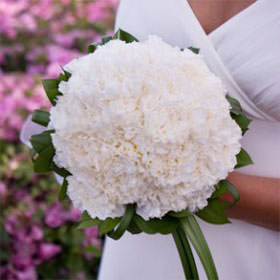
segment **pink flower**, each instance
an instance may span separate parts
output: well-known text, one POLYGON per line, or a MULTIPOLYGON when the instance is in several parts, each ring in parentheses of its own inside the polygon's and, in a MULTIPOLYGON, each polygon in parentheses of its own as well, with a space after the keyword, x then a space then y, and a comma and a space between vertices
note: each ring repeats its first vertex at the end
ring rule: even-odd
POLYGON ((35 31, 37 26, 37 24, 34 18, 31 14, 25 13, 19 17, 18 20, 23 24, 24 28, 25 28, 30 31, 35 31))
POLYGON ((21 246, 20 250, 21 250, 20 252, 12 255, 11 260, 12 264, 19 270, 22 270, 27 268, 31 266, 32 266, 32 254, 35 252, 31 252, 29 247, 28 249, 27 247, 27 251, 24 247, 23 249, 24 246, 21 246))
POLYGON ((45 55, 45 48, 41 46, 37 47, 36 47, 32 49, 27 53, 26 57, 29 61, 33 61, 37 59, 39 57, 45 55))
MULTIPOLYGON (((25 189, 21 189, 17 190, 14 194, 15 198, 18 200, 20 200, 25 197, 28 196, 28 191, 25 189)), ((16 158, 15 161, 16 163, 16 158)), ((17 164, 19 164, 18 162, 17 164)))
POLYGON ((30 235, 32 239, 37 241, 42 239, 43 237, 43 233, 42 229, 38 226, 37 225, 33 225, 31 229, 31 231, 30 235))
MULTIPOLYGON (((112 16, 119 0, 94 0, 90 1, 54 0, 0 0, 0 35, 1 39, 0 54, 0 139, 10 140, 16 143, 25 118, 33 111, 40 108, 49 108, 50 105, 39 78, 56 78, 64 65, 74 58, 80 56, 82 51, 92 42, 101 40, 98 30, 89 26, 95 20, 102 21, 100 26, 106 30, 108 26, 112 24, 112 16)), ((0 279, 15 280, 37 280, 36 267, 42 263, 51 259, 61 252, 62 248, 51 241, 56 239, 45 239, 43 234, 62 226, 71 230, 70 226, 80 218, 81 213, 78 209, 71 207, 66 209, 58 202, 52 204, 46 203, 46 196, 53 197, 51 191, 45 189, 39 194, 31 193, 31 188, 37 187, 39 176, 33 175, 31 180, 24 178, 16 183, 15 172, 22 173, 21 167, 26 155, 21 153, 13 156, 5 166, 4 172, 5 181, 0 181, 0 203, 4 201, 6 209, 3 220, 4 226, 9 238, 9 242, 4 244, 4 249, 9 249, 9 257, 0 266, 0 279), (45 217, 41 219, 41 213, 45 213, 45 217)), ((84 230, 84 237, 81 246, 101 246, 96 226, 84 230)), ((58 271, 65 270, 63 277, 68 278, 68 271, 58 263, 58 271)), ((83 272, 74 276, 77 280, 87 278, 83 272)), ((92 259, 93 253, 82 253, 84 258, 92 259)))
POLYGON ((54 39, 56 43, 63 46, 64 47, 71 47, 76 37, 76 34, 73 32, 69 32, 67 33, 61 34, 57 33, 59 34, 54 34, 54 39))
POLYGON ((56 45, 48 45, 46 48, 46 52, 49 60, 52 64, 54 62, 63 65, 67 63, 71 60, 75 58, 80 56, 81 54, 80 52, 60 47, 56 45))
POLYGON ((100 1, 96 1, 88 5, 87 9, 88 15, 89 20, 94 22, 95 21, 101 21, 106 19, 110 17, 112 13, 112 10, 116 9, 118 2, 119 1, 113 0, 106 0, 108 1, 98 0, 100 1))
POLYGON ((67 211, 66 210, 64 214, 65 220, 73 222, 77 222, 81 216, 81 211, 79 209, 72 207, 67 211))
POLYGON ((59 202, 55 202, 47 211, 45 218, 45 222, 49 227, 54 228, 61 226, 64 222, 64 213, 63 213, 61 204, 59 202))
POLYGON ((84 237, 83 244, 84 246, 88 246, 90 245, 99 247, 100 245, 100 241, 98 237, 98 228, 96 226, 92 226, 94 227, 91 227, 84 229, 85 239, 84 237))
POLYGON ((31 266, 22 271, 18 271, 16 272, 17 278, 17 280, 37 280, 37 275, 36 271, 34 267, 31 266))
POLYGON ((51 63, 47 66, 46 71, 45 75, 44 73, 44 78, 56 78, 59 74, 60 72, 61 74, 62 66, 62 65, 58 63, 51 63))
POLYGON ((54 14, 54 10, 52 6, 52 0, 41 0, 35 5, 33 5, 29 8, 31 8, 31 12, 38 17, 43 19, 45 20, 49 20, 54 14))
POLYGON ((49 102, 48 102, 44 92, 42 86, 37 86, 33 77, 29 75, 17 74, 0 74, 0 138, 6 138, 10 140, 16 139, 17 133, 21 128, 23 124, 24 115, 20 114, 19 110, 27 113, 32 111, 41 107, 49 107, 49 102))
POLYGON ((6 197, 7 193, 7 189, 6 185, 2 182, 0 180, 0 199, 2 199, 2 200, 6 197))
POLYGON ((72 30, 66 33, 59 33, 54 35, 54 41, 59 45, 66 48, 70 48, 74 43, 76 39, 84 39, 82 40, 88 39, 89 43, 92 42, 93 39, 95 35, 95 33, 93 30, 89 30, 75 29, 77 30, 72 30))
POLYGON ((16 215, 10 214, 9 214, 6 219, 5 223, 5 227, 6 231, 10 234, 12 234, 17 231, 18 217, 16 215))
POLYGON ((61 252, 61 247, 57 245, 50 243, 41 243, 39 249, 39 253, 40 257, 43 261, 48 260, 54 256, 61 252))
POLYGON ((24 269, 18 270, 11 266, 1 266, 0 269, 0 279, 15 280, 37 280, 37 275, 34 267, 32 266, 30 266, 24 269))
POLYGON ((27 68, 27 73, 31 75, 37 74, 41 74, 45 72, 45 67, 46 69, 45 65, 41 64, 37 65, 29 65, 27 68))

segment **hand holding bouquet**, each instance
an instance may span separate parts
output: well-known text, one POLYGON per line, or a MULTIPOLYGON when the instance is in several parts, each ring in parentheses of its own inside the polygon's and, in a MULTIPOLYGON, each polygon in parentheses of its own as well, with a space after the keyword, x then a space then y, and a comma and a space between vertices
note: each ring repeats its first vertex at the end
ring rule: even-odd
POLYGON ((54 171, 64 178, 59 198, 65 197, 66 191, 76 207, 84 211, 80 227, 98 225, 101 233, 115 239, 119 238, 127 231, 136 234, 142 232, 150 234, 173 234, 187 279, 197 279, 198 276, 189 240, 197 252, 209 279, 218 279, 216 269, 206 242, 194 217, 195 215, 208 222, 216 224, 229 223, 224 209, 232 205, 221 200, 220 196, 229 191, 237 202, 239 198, 238 192, 225 178, 234 169, 251 163, 251 159, 241 147, 239 141, 249 125, 249 120, 244 116, 238 101, 226 95, 226 91, 220 79, 210 72, 202 58, 194 48, 181 50, 167 44, 155 36, 150 36, 145 42, 141 42, 126 32, 120 30, 112 37, 104 37, 101 43, 92 44, 89 48, 89 54, 72 61, 64 67, 63 72, 57 80, 47 80, 43 82, 47 94, 53 105, 49 113, 38 110, 33 114, 33 121, 47 127, 46 131, 31 138, 34 154, 33 158, 35 171, 40 172, 54 171))

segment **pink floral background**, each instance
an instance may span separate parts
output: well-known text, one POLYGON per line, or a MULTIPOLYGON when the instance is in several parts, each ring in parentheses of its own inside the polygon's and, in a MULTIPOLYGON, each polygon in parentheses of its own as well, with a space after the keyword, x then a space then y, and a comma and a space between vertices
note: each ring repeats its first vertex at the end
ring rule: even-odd
POLYGON ((33 173, 32 165, 28 149, 19 140, 19 134, 25 119, 29 113, 38 108, 48 108, 50 104, 46 98, 41 83, 41 79, 55 77, 61 72, 61 67, 70 60, 86 52, 88 46, 91 42, 99 41, 101 36, 112 33, 114 17, 118 0, 0 0, 0 201, 1 205, 0 224, 0 235, 1 239, 0 250, 0 279, 8 280, 13 279, 27 280, 44 279, 96 279, 102 244, 95 227, 79 230, 76 223, 82 214, 70 204, 69 200, 62 203, 57 201, 59 187, 52 175, 40 176, 33 173))

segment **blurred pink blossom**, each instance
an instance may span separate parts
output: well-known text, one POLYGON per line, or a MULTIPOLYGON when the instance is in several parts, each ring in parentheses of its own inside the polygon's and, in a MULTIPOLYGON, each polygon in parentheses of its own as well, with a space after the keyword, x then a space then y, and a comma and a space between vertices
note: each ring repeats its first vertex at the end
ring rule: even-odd
POLYGON ((36 271, 34 267, 30 266, 31 267, 27 267, 25 270, 21 271, 17 271, 16 276, 17 274, 17 279, 20 280, 37 280, 37 275, 36 271))
POLYGON ((43 91, 42 86, 38 87, 35 83, 33 77, 26 74, 0 74, 0 138, 6 138, 10 140, 14 140, 17 136, 16 134, 21 128, 23 124, 23 119, 26 115, 22 117, 20 110, 27 112, 31 112, 36 109, 49 106, 49 102, 46 97, 43 91))
POLYGON ((30 31, 35 31, 37 27, 37 25, 36 21, 33 16, 27 13, 25 13, 19 17, 19 19, 25 28, 30 31))
POLYGON ((42 261, 48 260, 57 254, 61 252, 61 247, 55 244, 49 243, 41 243, 39 247, 39 253, 40 259, 44 260, 42 261))
MULTIPOLYGON (((33 111, 40 108, 49 108, 50 104, 41 85, 40 78, 56 78, 64 65, 74 58, 80 56, 90 42, 101 41, 101 35, 110 34, 113 22, 112 17, 117 5, 118 0, 94 0, 90 1, 70 0, 0 0, 0 140, 6 140, 13 141, 13 147, 19 147, 18 134, 22 127, 24 119, 33 111)), ((0 199, 9 209, 5 211, 3 222, 5 230, 9 236, 9 241, 5 244, 10 252, 9 257, 0 268, 0 279, 15 280, 37 280, 36 267, 44 262, 52 259, 58 254, 63 252, 58 240, 52 241, 46 237, 49 231, 59 231, 58 226, 69 229, 80 217, 82 212, 71 206, 66 207, 59 202, 47 202, 44 191, 34 195, 31 186, 37 189, 39 176, 32 175, 26 186, 20 187, 14 182, 21 176, 27 162, 19 155, 9 158, 5 172, 4 180, 0 182, 0 199)), ((96 227, 83 229, 84 238, 79 246, 81 250, 88 246, 102 246, 96 227)), ((80 273, 72 279, 86 279, 86 274, 80 273)), ((90 253, 82 254, 88 260, 94 256, 90 253)), ((58 267, 59 272, 64 267, 58 267)), ((68 272, 64 269, 66 278, 68 272)))
POLYGON ((89 19, 94 22, 94 21, 98 21, 103 20, 109 17, 110 17, 111 13, 112 13, 112 9, 114 9, 117 7, 118 1, 114 0, 108 0, 104 1, 98 0, 100 1, 96 1, 89 4, 87 8, 88 16, 89 19))
POLYGON ((85 236, 85 239, 83 241, 83 245, 86 246, 92 245, 95 246, 99 247, 100 246, 100 242, 98 238, 98 228, 95 226, 87 228, 84 229, 85 236))
POLYGON ((5 228, 8 233, 12 234, 17 230, 18 218, 17 216, 13 214, 9 214, 6 219, 5 222, 5 228))
POLYGON ((0 180, 0 200, 2 200, 6 197, 7 193, 7 189, 6 185, 2 182, 0 180))
POLYGON ((50 63, 58 63, 62 65, 66 64, 67 63, 71 60, 77 57, 81 56, 81 53, 77 51, 73 50, 66 49, 62 47, 60 47, 56 45, 48 45, 46 48, 46 52, 50 63))
POLYGON ((41 228, 37 225, 32 225, 30 235, 32 239, 33 240, 37 240, 37 241, 42 239, 43 237, 43 232, 41 228))
POLYGON ((81 215, 81 211, 78 209, 74 207, 71 207, 69 210, 64 212, 64 217, 66 221, 76 222, 80 219, 81 215))
POLYGON ((45 20, 49 20, 54 14, 54 10, 52 4, 52 0, 41 0, 35 4, 30 6, 31 10, 30 12, 36 16, 45 20))
POLYGON ((45 222, 49 227, 54 228, 58 227, 62 225, 64 221, 64 216, 62 211, 62 207, 60 203, 59 202, 55 202, 47 209, 45 218, 45 222))

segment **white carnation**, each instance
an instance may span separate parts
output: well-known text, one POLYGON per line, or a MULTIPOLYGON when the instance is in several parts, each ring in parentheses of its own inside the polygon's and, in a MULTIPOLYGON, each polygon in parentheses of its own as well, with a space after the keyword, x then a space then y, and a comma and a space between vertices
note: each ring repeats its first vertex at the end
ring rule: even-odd
POLYGON ((55 163, 66 168, 73 174, 68 179, 69 184, 68 193, 76 206, 83 210, 87 210, 91 216, 100 218, 115 217, 123 215, 126 204, 137 203, 137 213, 146 219, 153 217, 161 217, 169 211, 178 211, 188 208, 191 212, 205 207, 216 183, 227 176, 228 172, 232 171, 236 163, 236 155, 240 150, 241 130, 231 118, 229 112, 230 107, 225 97, 225 90, 220 80, 211 73, 201 57, 188 50, 182 51, 165 43, 157 36, 150 36, 147 41, 140 43, 135 42, 127 44, 119 40, 114 40, 101 47, 96 51, 73 61, 64 68, 72 74, 68 82, 60 82, 59 88, 63 95, 58 98, 56 106, 51 109, 51 124, 56 132, 51 136, 56 150, 55 163))

